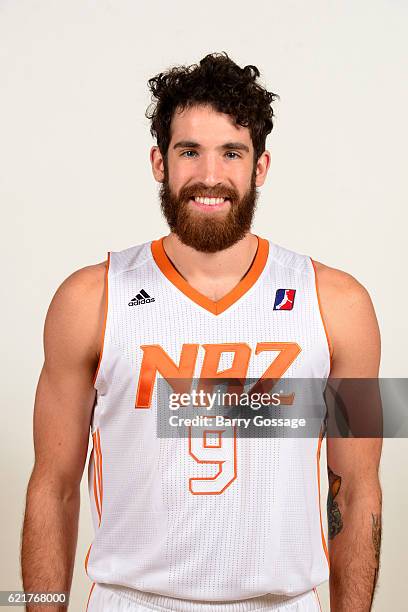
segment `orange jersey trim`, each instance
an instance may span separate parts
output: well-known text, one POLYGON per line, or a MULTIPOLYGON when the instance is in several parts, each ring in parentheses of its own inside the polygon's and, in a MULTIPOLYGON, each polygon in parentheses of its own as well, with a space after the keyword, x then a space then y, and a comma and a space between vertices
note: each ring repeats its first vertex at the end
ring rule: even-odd
POLYGON ((319 596, 316 588, 314 586, 313 590, 318 603, 320 612, 322 612, 322 609, 319 596))
POLYGON ((105 272, 105 278, 104 282, 105 286, 104 314, 103 328, 102 331, 100 345, 99 358, 96 370, 94 375, 93 382, 94 386, 99 372, 100 366, 102 360, 105 338, 108 308, 108 273, 110 265, 110 252, 108 252, 107 257, 107 262, 105 272))
POLYGON ((93 472, 94 470, 93 477, 93 485, 94 495, 97 513, 98 515, 99 523, 100 525, 101 517, 101 509, 99 499, 99 494, 96 476, 97 468, 96 469, 95 458, 94 461, 94 465, 93 472))
POLYGON ((319 286, 315 262, 311 257, 310 259, 314 270, 315 280, 315 285, 318 303, 320 314, 324 329, 327 341, 329 351, 330 363, 330 371, 332 370, 332 366, 333 346, 331 342, 323 314, 321 303, 319 290, 319 286))
POLYGON ((102 464, 102 456, 99 427, 96 431, 96 440, 97 464, 98 478, 99 490, 100 502, 101 512, 102 514, 103 494, 103 487, 102 464))
POLYGON ((89 593, 86 607, 86 611, 88 610, 89 602, 94 588, 96 583, 94 582, 93 582, 89 593))
POLYGON ((220 314, 242 297, 254 284, 257 280, 265 267, 267 261, 269 250, 269 241, 258 236, 258 246, 257 251, 251 266, 248 272, 231 291, 219 300, 212 300, 195 289, 185 280, 172 264, 165 251, 163 244, 163 238, 151 242, 151 249, 154 260, 161 271, 173 285, 174 285, 183 293, 194 302, 213 314, 217 315, 220 314))
MULTIPOLYGON (((93 462, 93 489, 96 509, 98 516, 98 526, 100 526, 102 514, 103 490, 102 452, 101 450, 100 433, 99 428, 92 433, 93 447, 90 461, 91 459, 93 462)), ((87 552, 84 563, 86 575, 88 575, 88 562, 92 546, 92 542, 87 552)), ((93 586, 89 595, 90 598, 93 586)))
POLYGON ((103 492, 102 462, 102 456, 100 442, 100 437, 99 428, 92 434, 93 442, 93 459, 94 463, 93 476, 93 485, 95 501, 100 526, 102 512, 103 492))
POLYGON ((330 564, 328 548, 326 542, 324 535, 321 512, 321 501, 320 478, 320 462, 321 446, 323 438, 323 431, 320 432, 316 457, 317 473, 318 487, 319 509, 319 514, 321 534, 322 544, 327 561, 329 569, 330 571, 330 564))
POLYGON ((88 569, 87 571, 88 561, 89 557, 92 546, 92 543, 89 547, 88 551, 86 555, 84 564, 85 568, 85 571, 88 576, 88 569))

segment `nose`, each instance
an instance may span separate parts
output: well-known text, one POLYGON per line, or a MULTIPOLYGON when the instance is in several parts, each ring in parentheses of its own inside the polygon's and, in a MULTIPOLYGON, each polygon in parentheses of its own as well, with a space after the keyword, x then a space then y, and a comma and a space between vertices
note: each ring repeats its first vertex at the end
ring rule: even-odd
POLYGON ((200 160, 197 179, 208 187, 212 187, 224 181, 225 177, 225 171, 223 167, 222 160, 218 154, 209 153, 205 155, 202 155, 200 160))

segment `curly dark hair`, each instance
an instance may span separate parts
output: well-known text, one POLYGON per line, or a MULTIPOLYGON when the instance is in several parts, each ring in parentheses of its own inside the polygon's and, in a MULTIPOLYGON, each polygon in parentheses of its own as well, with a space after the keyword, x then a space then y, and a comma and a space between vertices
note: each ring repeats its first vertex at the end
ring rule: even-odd
POLYGON ((267 135, 272 131, 274 114, 271 104, 278 95, 268 91, 255 81, 261 74, 256 66, 250 65, 241 68, 225 52, 208 54, 199 63, 188 66, 176 66, 149 79, 148 83, 152 96, 152 102, 146 111, 146 117, 151 120, 150 132, 156 140, 162 154, 166 158, 171 137, 170 126, 173 115, 176 109, 182 110, 200 104, 209 104, 217 111, 231 115, 237 124, 249 128, 254 149, 256 161, 265 149, 267 135))

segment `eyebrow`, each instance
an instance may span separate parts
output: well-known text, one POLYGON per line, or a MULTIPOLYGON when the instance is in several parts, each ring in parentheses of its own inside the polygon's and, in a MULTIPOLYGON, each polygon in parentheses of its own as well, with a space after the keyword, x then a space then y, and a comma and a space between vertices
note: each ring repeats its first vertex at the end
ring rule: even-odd
MULTIPOLYGON (((234 149, 239 150, 245 151, 249 153, 249 147, 241 142, 230 142, 223 144, 220 148, 224 150, 234 149)), ((185 141, 180 141, 176 143, 173 147, 173 149, 182 148, 196 148, 198 149, 202 147, 198 142, 183 140, 185 141)))

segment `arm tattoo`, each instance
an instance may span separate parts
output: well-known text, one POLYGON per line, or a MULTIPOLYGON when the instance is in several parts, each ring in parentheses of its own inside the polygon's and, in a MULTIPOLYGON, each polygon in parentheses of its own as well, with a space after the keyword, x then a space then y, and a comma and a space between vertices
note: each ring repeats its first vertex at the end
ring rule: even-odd
POLYGON ((329 539, 333 539, 341 530, 343 526, 343 522, 338 504, 334 499, 338 493, 341 485, 341 477, 333 472, 328 465, 329 489, 327 503, 328 527, 328 535, 329 539))

